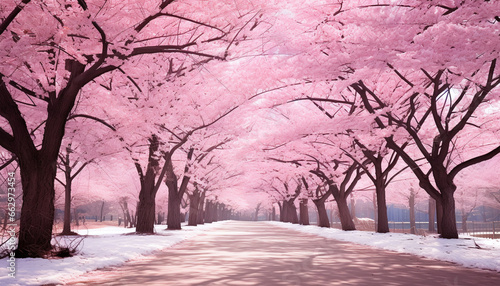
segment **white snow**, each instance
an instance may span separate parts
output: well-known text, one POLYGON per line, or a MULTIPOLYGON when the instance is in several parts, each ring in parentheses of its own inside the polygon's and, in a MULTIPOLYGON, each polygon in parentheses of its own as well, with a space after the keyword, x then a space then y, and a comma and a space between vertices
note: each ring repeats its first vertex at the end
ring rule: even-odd
POLYGON ((80 253, 72 257, 61 259, 53 259, 29 258, 16 260, 16 278, 8 277, 8 263, 7 258, 0 260, 0 285, 24 285, 59 284, 85 273, 100 268, 119 265, 130 259, 139 259, 143 256, 164 248, 170 247, 177 243, 211 229, 225 222, 218 222, 194 227, 183 225, 182 230, 170 231, 164 230, 166 225, 155 225, 156 235, 127 235, 127 233, 133 233, 135 229, 128 229, 121 227, 108 227, 78 231, 83 237, 57 237, 52 241, 62 245, 75 244, 82 240, 79 246, 80 253))
POLYGON ((384 234, 362 231, 344 231, 332 228, 322 228, 312 225, 306 226, 280 222, 268 222, 269 224, 323 237, 342 241, 346 241, 358 244, 370 246, 376 248, 411 254, 432 259, 452 262, 466 267, 488 269, 500 272, 500 239, 495 239, 477 238, 460 234, 459 239, 443 239, 439 238, 435 235, 431 236, 425 236, 397 233, 388 233, 384 234))

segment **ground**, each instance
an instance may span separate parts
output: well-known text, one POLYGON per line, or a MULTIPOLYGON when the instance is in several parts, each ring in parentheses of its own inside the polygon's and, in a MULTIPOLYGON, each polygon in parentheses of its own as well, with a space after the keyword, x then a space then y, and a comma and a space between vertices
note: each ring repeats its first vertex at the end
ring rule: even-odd
POLYGON ((9 278, 5 272, 7 267, 0 267, 0 285, 135 285, 139 284, 160 285, 418 285, 500 285, 500 240, 467 237, 451 240, 428 236, 395 233, 381 234, 363 231, 353 231, 347 232, 336 229, 276 222, 248 222, 226 221, 192 227, 184 225, 182 230, 170 231, 163 225, 155 225, 156 235, 141 235, 133 234, 134 229, 112 226, 76 230, 83 236, 54 237, 54 243, 65 245, 78 243, 79 254, 73 257, 61 259, 16 259, 16 278, 9 278))
POLYGON ((149 257, 132 261, 123 266, 103 269, 86 274, 73 281, 69 281, 68 285, 137 285, 141 284, 154 285, 500 285, 500 272, 470 269, 450 263, 422 258, 411 255, 391 252, 320 237, 274 226, 263 222, 228 222, 191 239, 149 257))

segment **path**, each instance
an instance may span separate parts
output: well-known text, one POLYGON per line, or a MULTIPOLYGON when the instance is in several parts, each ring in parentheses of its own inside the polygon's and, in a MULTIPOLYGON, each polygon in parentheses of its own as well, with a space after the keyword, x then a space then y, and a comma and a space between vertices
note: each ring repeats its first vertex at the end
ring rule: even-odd
POLYGON ((81 277, 69 285, 251 285, 411 285, 477 285, 486 286, 500 285, 500 273, 466 268, 449 263, 420 258, 415 256, 395 253, 323 238, 269 225, 264 222, 227 222, 219 227, 147 258, 130 262, 123 266, 91 272, 81 277))

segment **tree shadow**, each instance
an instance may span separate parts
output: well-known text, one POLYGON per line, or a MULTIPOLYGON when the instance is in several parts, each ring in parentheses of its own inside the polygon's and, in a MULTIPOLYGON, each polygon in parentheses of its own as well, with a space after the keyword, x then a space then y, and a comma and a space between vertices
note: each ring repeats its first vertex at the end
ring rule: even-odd
POLYGON ((259 222, 229 222, 206 233, 167 249, 154 256, 128 263, 124 266, 92 272, 81 277, 71 285, 233 285, 500 285, 500 273, 466 268, 450 263, 421 258, 411 255, 379 250, 302 233, 259 222))

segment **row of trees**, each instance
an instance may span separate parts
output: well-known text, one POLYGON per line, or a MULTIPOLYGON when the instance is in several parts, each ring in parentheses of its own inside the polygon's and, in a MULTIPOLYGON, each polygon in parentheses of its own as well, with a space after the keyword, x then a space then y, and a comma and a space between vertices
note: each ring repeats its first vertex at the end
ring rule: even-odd
POLYGON ((280 202, 283 216, 296 221, 294 202, 307 192, 318 207, 324 225, 324 203, 330 195, 336 200, 344 230, 354 229, 354 225, 347 209, 347 197, 367 178, 376 192, 379 232, 387 232, 386 189, 401 173, 411 171, 419 186, 437 202, 438 230, 444 238, 458 238, 455 220, 456 178, 467 168, 490 159, 500 152, 497 133, 498 83, 498 1, 413 0, 400 4, 389 1, 279 1, 170 1, 124 1, 118 4, 92 0, 65 3, 26 0, 17 5, 14 0, 0 4, 0 57, 3 63, 0 70, 0 145, 8 154, 2 162, 2 169, 17 161, 23 189, 17 257, 39 257, 50 251, 57 181, 64 187, 69 207, 73 180, 94 162, 104 166, 120 165, 123 174, 137 176, 137 232, 153 233, 158 193, 163 186, 168 195, 168 228, 180 229, 180 210, 183 199, 188 197, 193 213, 201 208, 203 199, 216 194, 236 206, 245 206, 244 191, 250 189, 266 190, 272 201, 280 202))
MULTIPOLYGON (((0 73, 0 114, 3 118, 0 133, 0 146, 14 157, 19 167, 23 192, 17 257, 43 257, 51 248, 52 227, 54 219, 55 180, 59 161, 66 179, 58 181, 66 187, 66 209, 70 205, 72 181, 86 165, 103 154, 95 154, 95 146, 105 143, 106 135, 102 130, 97 141, 90 142, 84 162, 71 164, 69 154, 76 150, 70 146, 85 142, 85 132, 80 132, 86 124, 104 125, 116 133, 112 142, 130 153, 140 179, 140 189, 137 213, 137 232, 153 232, 156 194, 164 180, 169 192, 168 224, 171 229, 180 229, 180 204, 191 175, 187 167, 178 186, 173 154, 182 147, 188 150, 188 165, 197 155, 199 164, 218 143, 207 149, 196 149, 197 141, 186 146, 189 136, 216 123, 237 106, 240 98, 213 100, 214 95, 221 87, 209 92, 198 86, 206 73, 202 73, 211 62, 228 60, 229 52, 251 30, 256 31, 257 21, 250 25, 250 20, 256 17, 254 7, 245 2, 223 1, 215 7, 205 2, 181 1, 126 1, 121 4, 83 0, 73 3, 61 3, 50 1, 24 1, 17 5, 14 0, 1 4, 0 44, 3 48, 0 54, 3 64, 0 73), (145 163, 142 158, 144 142, 148 147, 145 163), (70 126, 73 120, 78 121, 73 130, 70 126), (61 149, 66 139, 68 147, 61 149)), ((118 152, 107 147, 107 154, 118 152)))
MULTIPOLYGON (((498 17, 492 9, 498 8, 498 3, 486 1, 409 1, 402 5, 387 1, 379 1, 375 4, 365 1, 351 1, 329 5, 331 14, 325 13, 315 25, 300 24, 310 37, 298 37, 296 41, 282 48, 296 52, 307 40, 317 45, 315 49, 302 50, 296 57, 303 60, 303 52, 317 60, 309 62, 298 60, 304 84, 283 96, 281 102, 272 102, 272 108, 293 131, 287 130, 274 138, 274 142, 267 139, 263 149, 272 160, 295 165, 297 170, 288 172, 298 183, 310 173, 320 179, 316 184, 321 191, 316 192, 315 199, 320 201, 326 195, 332 194, 338 206, 343 229, 348 230, 355 228, 344 201, 363 175, 367 177, 376 193, 378 221, 377 232, 387 232, 386 188, 401 172, 411 171, 423 190, 436 201, 438 232, 445 238, 457 238, 455 198, 457 187, 456 178, 470 167, 491 159, 500 152, 497 131, 498 88, 500 77, 497 65, 498 51, 497 46, 498 17), (309 102, 311 108, 306 108, 298 102, 309 102)), ((285 189, 280 201, 298 197, 285 189)))

